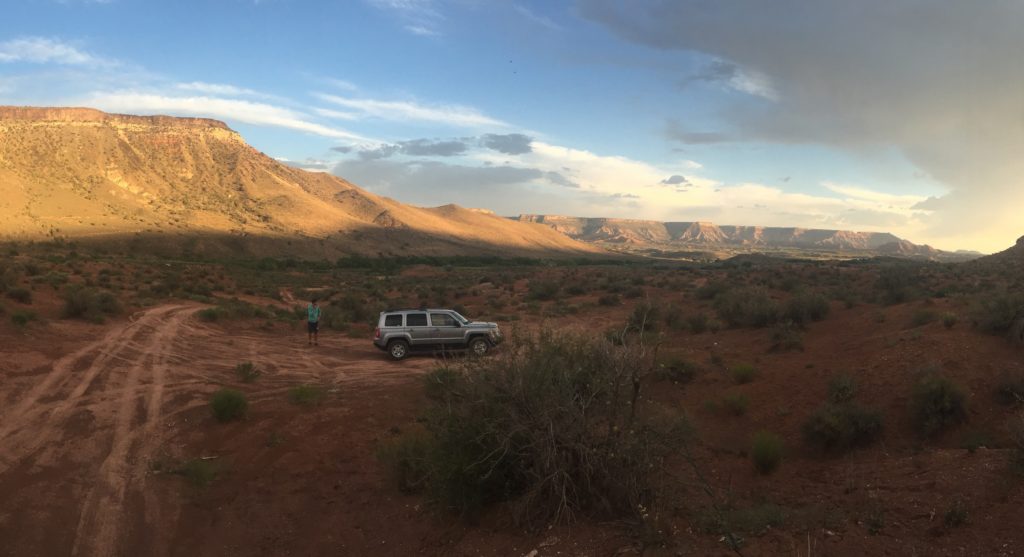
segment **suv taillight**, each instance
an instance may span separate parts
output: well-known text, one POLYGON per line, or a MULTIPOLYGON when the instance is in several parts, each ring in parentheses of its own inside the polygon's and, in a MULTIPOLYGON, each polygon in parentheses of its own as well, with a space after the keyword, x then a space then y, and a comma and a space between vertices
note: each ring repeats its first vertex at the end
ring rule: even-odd
POLYGON ((380 327, 376 327, 374 333, 374 339, 379 339, 381 338, 380 331, 380 327))

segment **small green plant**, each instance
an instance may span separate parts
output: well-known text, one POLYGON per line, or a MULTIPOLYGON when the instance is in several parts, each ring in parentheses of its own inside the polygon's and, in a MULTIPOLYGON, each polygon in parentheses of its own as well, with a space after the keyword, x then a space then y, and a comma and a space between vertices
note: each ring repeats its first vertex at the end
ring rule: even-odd
POLYGON ((211 399, 210 404, 211 409, 216 420, 223 423, 243 418, 246 414, 248 410, 248 402, 246 396, 240 391, 224 388, 215 392, 211 399))
POLYGON ((700 312, 691 315, 687 317, 686 322, 691 332, 695 334, 700 334, 706 332, 709 328, 709 317, 707 314, 700 312))
POLYGON ((30 290, 23 288, 14 288, 7 291, 6 296, 10 299, 19 303, 28 305, 32 303, 32 294, 30 290))
POLYGON ((825 318, 828 314, 830 310, 830 305, 826 297, 819 293, 815 292, 805 292, 793 296, 786 304, 783 314, 783 318, 799 326, 804 326, 813 321, 819 321, 825 318))
POLYGON ((756 368, 750 364, 736 364, 730 370, 730 374, 733 380, 738 384, 744 384, 752 382, 757 374, 756 368))
POLYGON ((412 431, 385 441, 377 448, 377 457, 387 467, 400 490, 407 493, 414 492, 422 488, 429 476, 430 454, 433 442, 425 431, 412 431))
POLYGON ((772 344, 771 351, 776 352, 786 352, 790 351, 803 350, 803 335, 799 328, 790 322, 777 324, 772 330, 771 339, 772 344))
POLYGON ((189 483, 198 488, 205 488, 216 479, 219 474, 219 466, 211 459, 194 458, 183 463, 178 467, 172 470, 172 473, 184 477, 189 483))
POLYGON ((64 293, 65 304, 63 310, 63 317, 68 318, 76 318, 85 319, 97 323, 102 323, 106 317, 121 313, 120 303, 112 293, 104 291, 97 291, 91 288, 75 285, 67 288, 64 293))
POLYGON ((722 320, 732 327, 765 327, 773 324, 779 320, 780 312, 778 304, 768 296, 766 292, 758 289, 741 288, 743 289, 730 290, 716 297, 715 302, 715 308, 722 320))
POLYGON ((19 328, 23 328, 32 322, 38 320, 38 316, 35 312, 24 310, 17 310, 12 313, 10 318, 12 323, 19 328))
POLYGON ((658 365, 657 376, 662 379, 672 381, 678 383, 688 383, 694 379, 700 370, 700 365, 680 358, 673 358, 668 361, 658 365))
POLYGON ((1007 405, 1024 403, 1024 375, 1017 373, 1012 374, 1006 374, 1002 376, 997 384, 996 391, 997 400, 1001 403, 1007 405))
POLYGON ((598 299, 598 303, 599 305, 608 307, 621 305, 621 299, 619 295, 614 293, 610 293, 602 295, 598 299))
POLYGON ((913 314, 911 320, 911 326, 915 328, 923 326, 933 322, 939 317, 936 312, 930 309, 918 309, 913 314))
POLYGON ((872 535, 877 535, 881 533, 885 525, 884 511, 880 508, 875 507, 870 510, 864 520, 864 524, 867 526, 868 532, 872 535))
POLYGON ((829 381, 828 388, 828 397, 830 402, 838 404, 848 402, 852 400, 856 394, 857 390, 856 382, 853 377, 847 374, 841 374, 834 377, 829 381))
POLYGON ((880 436, 882 428, 880 413, 851 404, 836 405, 828 404, 810 416, 803 426, 803 436, 807 444, 824 452, 842 452, 855 447, 868 445, 880 436))
POLYGON ((921 436, 933 436, 952 426, 965 422, 967 418, 966 403, 966 397, 962 390, 950 380, 934 373, 929 373, 918 382, 914 389, 910 403, 911 414, 916 428, 921 436))
POLYGON ((783 446, 782 441, 778 436, 771 433, 762 431, 755 435, 752 443, 751 452, 751 457, 755 468, 759 473, 767 475, 775 471, 778 467, 782 460, 783 446))
POLYGON ((721 400, 721 407, 734 416, 741 416, 746 414, 749 404, 749 399, 745 394, 737 393, 733 393, 724 396, 721 400))
POLYGON ((250 383, 254 381, 259 377, 261 373, 252 362, 244 362, 236 365, 235 369, 236 373, 241 380, 246 383, 250 383))
POLYGON ((947 528, 954 528, 966 524, 968 519, 968 512, 965 502, 960 498, 956 498, 944 515, 944 523, 947 528))
POLYGON ((299 385, 289 389, 288 396, 290 402, 297 405, 309 407, 319 405, 326 396, 326 392, 322 387, 315 385, 299 385))
POLYGON ((983 431, 972 429, 964 434, 959 445, 973 455, 979 448, 990 446, 992 441, 989 435, 983 431))
POLYGON ((943 324, 946 329, 950 329, 954 327, 958 322, 958 318, 957 314, 951 312, 947 312, 943 314, 942 319, 943 324))

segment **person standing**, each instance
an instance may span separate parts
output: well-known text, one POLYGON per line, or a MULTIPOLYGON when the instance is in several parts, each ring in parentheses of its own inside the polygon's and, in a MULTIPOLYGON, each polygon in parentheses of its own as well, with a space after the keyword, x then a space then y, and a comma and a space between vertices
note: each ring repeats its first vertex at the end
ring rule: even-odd
POLYGON ((308 345, 318 345, 318 338, 319 324, 321 317, 321 310, 318 304, 318 299, 313 298, 307 308, 308 326, 308 333, 309 337, 308 341, 308 345))

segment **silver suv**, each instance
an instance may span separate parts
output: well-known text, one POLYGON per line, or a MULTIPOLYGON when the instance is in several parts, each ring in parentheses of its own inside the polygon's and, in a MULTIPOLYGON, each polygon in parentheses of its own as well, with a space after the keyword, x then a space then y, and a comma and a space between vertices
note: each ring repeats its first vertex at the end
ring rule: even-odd
POLYGON ((496 323, 474 322, 451 309, 401 309, 381 312, 378 324, 374 334, 374 345, 380 349, 386 351, 394 360, 401 360, 414 350, 438 350, 467 349, 477 355, 483 355, 504 339, 496 323))

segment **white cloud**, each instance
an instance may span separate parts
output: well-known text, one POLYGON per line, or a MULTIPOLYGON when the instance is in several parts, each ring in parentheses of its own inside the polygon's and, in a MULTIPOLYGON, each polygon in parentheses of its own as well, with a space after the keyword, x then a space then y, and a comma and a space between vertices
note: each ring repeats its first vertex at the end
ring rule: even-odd
POLYGON ((457 105, 442 105, 428 106, 409 101, 386 101, 371 99, 359 99, 319 93, 313 95, 325 102, 356 111, 364 117, 368 117, 394 121, 419 122, 442 124, 457 127, 508 127, 506 123, 486 115, 474 108, 457 105))
POLYGON ((826 181, 822 185, 829 190, 842 195, 849 199, 871 203, 887 207, 896 207, 904 209, 909 209, 926 200, 926 196, 904 195, 900 195, 881 192, 857 186, 848 185, 844 185, 826 181))
POLYGON ((549 18, 538 14, 532 11, 526 7, 520 4, 513 4, 513 9, 518 13, 527 19, 548 29, 554 31, 560 31, 564 28, 549 18))
POLYGON ((440 35, 440 24, 446 19, 437 9, 434 0, 366 0, 368 4, 376 8, 393 13, 403 24, 404 29, 416 35, 432 37, 440 35))
POLYGON ((257 125, 279 127, 313 134, 330 138, 365 144, 375 144, 376 142, 348 131, 323 125, 307 120, 304 114, 291 110, 259 102, 203 96, 180 97, 134 92, 101 92, 93 94, 84 100, 85 105, 109 111, 136 113, 150 113, 159 112, 180 115, 208 117, 257 125))
POLYGON ((253 90, 225 84, 217 84, 194 81, 187 83, 179 83, 174 86, 178 89, 188 91, 193 91, 205 94, 220 95, 243 96, 265 96, 253 90))
POLYGON ((105 66, 116 65, 116 62, 93 55, 61 40, 42 37, 22 37, 0 43, 0 63, 9 63, 22 62, 42 64, 51 63, 66 65, 87 66, 105 66))

